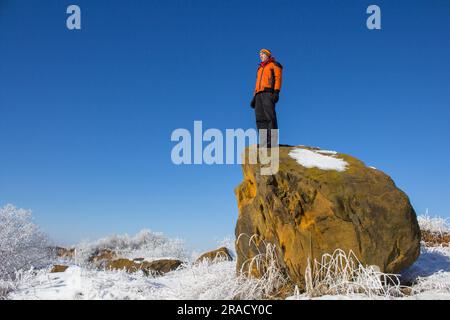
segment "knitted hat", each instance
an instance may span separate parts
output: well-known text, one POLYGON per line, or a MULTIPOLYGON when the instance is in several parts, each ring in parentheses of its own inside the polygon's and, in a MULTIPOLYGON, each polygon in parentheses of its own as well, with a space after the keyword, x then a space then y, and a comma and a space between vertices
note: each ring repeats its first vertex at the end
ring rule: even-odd
POLYGON ((269 57, 271 56, 271 51, 267 49, 262 49, 261 48, 260 53, 264 53, 265 54, 269 57))

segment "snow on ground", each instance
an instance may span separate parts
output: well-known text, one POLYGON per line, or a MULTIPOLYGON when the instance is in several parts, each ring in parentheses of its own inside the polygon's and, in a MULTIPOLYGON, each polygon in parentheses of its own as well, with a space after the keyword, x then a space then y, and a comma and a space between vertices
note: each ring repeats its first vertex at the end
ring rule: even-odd
MULTIPOLYGON (((153 299, 231 299, 239 289, 240 284, 237 280, 235 273, 235 261, 223 261, 216 263, 189 264, 182 268, 159 277, 149 277, 141 273, 127 273, 123 271, 110 271, 98 270, 72 265, 63 273, 49 273, 49 269, 23 272, 15 291, 9 295, 7 299, 153 299)), ((400 299, 450 299, 450 247, 427 248, 423 247, 419 259, 400 276, 406 280, 416 280, 412 288, 412 295, 400 299)), ((320 299, 344 300, 353 299, 386 299, 386 297, 367 296, 360 294, 353 295, 330 295, 313 298, 320 299)), ((288 299, 312 299, 305 294, 288 297, 288 299)))
POLYGON ((19 284, 17 289, 7 297, 11 299, 87 299, 91 300, 102 299, 131 299, 135 300, 150 299, 231 299, 235 288, 235 263, 227 261, 223 261, 213 264, 203 263, 196 266, 192 266, 172 272, 160 277, 149 277, 141 273, 127 273, 123 271, 105 271, 91 270, 74 265, 69 267, 64 273, 50 273, 46 270, 39 270, 35 276, 25 275, 26 279, 19 284))
MULTIPOLYGON (((410 267, 404 271, 402 275, 406 281, 414 281, 412 298, 423 299, 450 299, 450 246, 445 246, 427 247, 422 243, 421 253, 417 261, 410 267)), ((428 216, 428 212, 424 215, 418 216, 418 220, 421 230, 430 232, 441 235, 445 233, 450 233, 449 219, 428 216)))
POLYGON ((445 247, 441 246, 435 247, 428 247, 422 246, 421 250, 421 254, 416 262, 402 273, 402 276, 405 280, 414 281, 412 296, 405 298, 410 299, 450 299, 450 247, 445 247))
POLYGON ((295 148, 289 152, 289 156, 296 160, 299 164, 307 168, 311 168, 316 167, 323 170, 328 170, 345 171, 348 165, 348 163, 342 159, 337 158, 335 157, 336 151, 320 150, 312 150, 300 148, 295 148))
MULTIPOLYGON (((14 290, 8 295, 6 299, 232 299, 238 292, 244 292, 250 288, 254 288, 256 283, 246 283, 236 277, 235 260, 212 263, 204 262, 199 264, 187 263, 180 269, 158 277, 146 276, 142 272, 129 274, 124 271, 113 271, 97 270, 86 264, 76 264, 74 261, 64 273, 50 273, 50 268, 18 272, 18 279, 14 284, 14 290)), ((313 299, 331 299, 335 300, 350 299, 450 299, 450 246, 427 247, 422 243, 421 253, 417 261, 400 275, 402 282, 411 282, 411 294, 401 297, 369 296, 361 294, 343 295, 325 295, 313 299)), ((97 248, 101 242, 102 246, 124 248, 131 255, 144 253, 137 243, 153 250, 144 255, 155 256, 160 255, 165 246, 171 253, 183 252, 176 242, 158 236, 142 234, 133 238, 118 237, 111 237, 93 243, 91 247, 97 248), (130 251, 132 247, 136 250, 135 254, 130 251)), ((417 217, 422 229, 434 232, 449 232, 447 220, 439 218, 431 218, 427 215, 417 217)), ((287 299, 312 299, 305 294, 296 294, 287 299)))
MULTIPOLYGON (((231 299, 238 290, 239 283, 235 275, 235 261, 222 261, 217 263, 202 263, 198 265, 189 264, 183 268, 159 277, 149 277, 141 273, 127 273, 123 271, 111 271, 95 270, 72 265, 63 273, 48 273, 50 269, 24 272, 14 292, 9 295, 7 299, 141 299, 231 299)), ((415 279, 417 283, 412 286, 413 294, 400 299, 450 299, 450 248, 446 247, 428 248, 423 247, 421 255, 417 262, 401 275, 407 279, 415 279)), ((314 299, 337 300, 360 299, 387 299, 383 297, 370 297, 360 294, 353 295, 328 295, 314 298, 314 299)), ((311 298, 305 294, 290 297, 287 299, 294 299, 307 300, 311 298)))
POLYGON ((435 247, 431 248, 422 246, 421 254, 416 262, 412 266, 407 269, 400 275, 400 279, 414 282, 411 288, 411 295, 406 295, 402 297, 367 296, 362 294, 344 295, 327 295, 311 298, 306 294, 292 295, 286 299, 293 300, 369 300, 395 299, 410 300, 450 300, 450 247, 435 247))
MULTIPOLYGON (((239 282, 235 274, 235 261, 221 261, 214 263, 203 262, 197 264, 191 263, 199 254, 188 251, 181 240, 168 238, 161 234, 143 230, 134 236, 122 235, 114 235, 91 242, 85 241, 75 246, 76 252, 74 261, 60 259, 56 260, 53 264, 64 264, 70 266, 65 272, 57 273, 50 273, 51 268, 18 272, 18 280, 14 285, 14 291, 8 295, 7 299, 90 299, 137 299, 232 299, 238 290, 239 282), (122 271, 97 270, 88 261, 90 254, 103 249, 110 249, 118 253, 123 257, 132 259, 138 257, 142 257, 149 261, 158 259, 169 258, 181 259, 186 262, 183 267, 162 276, 146 276, 143 272, 129 273, 122 271)), ((229 237, 225 237, 218 245, 228 247, 230 253, 234 256, 234 240, 229 237)))

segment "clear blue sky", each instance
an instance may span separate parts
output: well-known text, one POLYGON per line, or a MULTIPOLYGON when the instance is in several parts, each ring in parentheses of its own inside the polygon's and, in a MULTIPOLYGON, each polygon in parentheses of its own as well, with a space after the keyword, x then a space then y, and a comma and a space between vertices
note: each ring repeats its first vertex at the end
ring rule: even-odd
POLYGON ((38 1, 0 0, 0 206, 9 203, 33 210, 37 222, 58 242, 71 243, 87 238, 92 239, 114 233, 134 233, 145 227, 183 238, 193 247, 204 249, 214 247, 217 240, 233 233, 238 211, 233 191, 242 178, 240 165, 206 166, 174 166, 170 160, 172 130, 182 127, 192 129, 194 120, 202 120, 205 128, 254 128, 254 115, 248 104, 252 96, 259 48, 270 48, 285 68, 283 89, 278 107, 281 143, 312 145, 354 155, 389 174, 409 196, 417 212, 450 216, 449 126, 450 108, 450 2, 446 0, 394 1, 353 1, 349 0, 315 1, 200 1, 116 1, 54 0, 38 1), (77 3, 82 9, 82 31, 69 31, 66 27, 66 7, 77 3), (382 9, 382 31, 369 31, 366 27, 366 7, 377 3, 382 9))

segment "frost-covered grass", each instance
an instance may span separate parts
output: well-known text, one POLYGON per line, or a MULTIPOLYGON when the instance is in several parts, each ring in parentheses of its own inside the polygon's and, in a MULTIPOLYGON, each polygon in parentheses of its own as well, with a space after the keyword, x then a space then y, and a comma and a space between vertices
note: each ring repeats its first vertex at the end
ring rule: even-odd
POLYGON ((305 293, 296 292, 288 298, 293 300, 318 299, 336 300, 359 299, 370 299, 374 300, 387 299, 450 299, 450 247, 431 247, 422 246, 420 258, 410 267, 398 275, 387 275, 379 272, 377 268, 357 266, 349 263, 347 255, 340 253, 327 257, 328 261, 319 263, 315 270, 307 275, 307 282, 309 287, 305 293), (400 281, 412 282, 410 286, 400 285, 400 281), (336 266, 340 266, 336 269, 346 269, 347 271, 340 271, 335 274, 336 266))
POLYGON ((450 299, 450 247, 445 246, 428 247, 422 244, 421 253, 417 261, 413 265, 402 272, 402 277, 404 281, 412 282, 412 295, 421 298, 429 298, 433 296, 437 298, 443 298, 450 299))
MULTIPOLYGON (((200 253, 194 255, 185 248, 181 240, 168 238, 161 234, 143 231, 135 236, 113 236, 75 246, 77 258, 69 262, 69 268, 63 273, 50 273, 51 263, 55 262, 46 260, 47 266, 42 267, 42 260, 33 270, 34 256, 30 256, 32 260, 24 259, 26 267, 18 271, 14 267, 13 276, 0 281, 0 298, 17 299, 237 299, 270 299, 288 295, 288 299, 450 299, 450 247, 443 246, 429 247, 423 242, 419 259, 414 264, 399 275, 389 275, 381 273, 376 267, 362 265, 352 253, 346 253, 340 250, 325 256, 319 261, 312 262, 305 275, 306 292, 295 291, 289 285, 289 280, 286 274, 282 272, 277 258, 276 247, 255 236, 242 235, 236 241, 248 241, 248 245, 255 245, 258 254, 244 263, 240 273, 236 273, 236 261, 226 261, 220 258, 212 262, 207 260, 194 264, 195 259, 200 253), (161 276, 147 276, 140 272, 132 273, 93 269, 87 262, 89 256, 94 252, 102 249, 114 250, 122 256, 130 258, 142 257, 149 260, 163 258, 176 258, 187 262, 181 268, 161 276), (404 283, 408 283, 409 288, 400 285, 400 280, 404 283), (254 273, 260 276, 255 278, 254 273)), ((448 229, 447 219, 431 218, 426 215, 418 217, 422 230, 446 233, 448 229)), ((228 237, 217 246, 227 246, 234 256, 235 239, 228 237)), ((21 209, 9 207, 6 211, 10 213, 21 209)), ((26 230, 39 230, 35 227, 26 230)), ((14 233, 8 233, 12 238, 14 233)))
MULTIPOLYGON (((397 275, 387 275, 379 272, 377 268, 363 266, 354 262, 358 260, 355 256, 351 263, 347 255, 339 250, 332 255, 325 255, 320 263, 316 261, 312 268, 311 264, 307 274, 307 293, 297 293, 288 299, 412 299, 450 299, 450 247, 445 244, 431 247, 422 241, 421 253, 418 259, 414 264, 397 275), (409 287, 400 285, 400 281, 404 283, 410 283, 409 287)), ((448 220, 440 217, 431 217, 427 214, 417 217, 422 232, 428 232, 439 235, 449 234, 450 230, 448 220)))
POLYGON ((14 292, 9 295, 8 299, 139 299, 223 299, 227 300, 239 297, 243 299, 257 299, 262 298, 262 280, 236 276, 236 266, 234 261, 226 261, 219 259, 213 262, 206 260, 199 263, 191 263, 176 271, 170 272, 163 276, 157 277, 146 276, 142 272, 130 273, 123 271, 92 270, 74 265, 69 267, 65 272, 52 274, 45 270, 25 272, 24 277, 28 279, 20 283, 14 292))
POLYGON ((280 295, 280 290, 290 283, 287 275, 283 273, 279 263, 276 248, 273 244, 265 242, 256 235, 250 236, 246 234, 241 234, 236 241, 248 241, 248 247, 253 246, 258 253, 253 257, 243 262, 238 274, 237 279, 239 289, 236 293, 237 298, 246 300, 253 299, 264 299, 275 298, 280 295))
POLYGON ((138 258, 143 258, 150 261, 158 259, 169 258, 179 259, 183 261, 188 260, 190 256, 184 245, 184 241, 180 239, 172 239, 168 238, 161 233, 156 233, 149 230, 143 230, 134 236, 122 235, 114 235, 91 242, 85 241, 75 246, 75 262, 80 265, 87 265, 90 257, 97 252, 107 249, 114 251, 120 257, 129 259, 138 258))
POLYGON ((6 299, 7 295, 15 289, 14 282, 13 280, 1 280, 0 278, 0 300, 6 299))
MULTIPOLYGON (((255 267, 261 271, 262 277, 260 278, 249 276, 246 271, 236 275, 236 261, 226 261, 220 257, 212 261, 204 260, 199 263, 191 262, 184 264, 182 268, 168 273, 163 276, 145 276, 142 272, 128 273, 121 271, 95 270, 77 265, 72 265, 63 273, 49 273, 49 269, 37 270, 31 270, 23 273, 21 278, 27 281, 19 281, 13 293, 8 296, 9 299, 237 299, 258 299, 269 298, 284 283, 284 279, 280 273, 277 265, 273 246, 267 245, 265 250, 249 262, 250 269, 255 267)), ((221 243, 230 245, 227 239, 221 243)))
POLYGON ((445 233, 450 233, 450 231, 449 218, 444 218, 436 216, 435 217, 431 217, 428 213, 428 212, 424 215, 418 216, 418 222, 421 230, 439 234, 441 235, 445 233))
POLYGON ((103 271, 88 269, 77 266, 70 266, 65 272, 52 274, 42 269, 28 281, 19 286, 16 291, 9 296, 10 299, 135 299, 139 300, 146 299, 232 299, 236 286, 234 271, 235 266, 232 262, 222 261, 223 262, 190 264, 179 270, 171 272, 161 277, 148 277, 141 272, 129 273, 122 271, 103 271))
MULTIPOLYGON (((268 298, 279 285, 274 286, 270 279, 277 279, 277 276, 267 274, 261 278, 249 277, 242 275, 236 275, 236 261, 217 261, 213 263, 205 260, 200 263, 189 263, 180 269, 159 277, 149 277, 140 272, 130 274, 123 271, 103 271, 71 265, 66 272, 53 274, 49 273, 49 269, 34 270, 22 273, 21 280, 7 298, 11 299, 231 299, 235 298, 246 299, 255 299, 268 298)), ((424 248, 421 256, 409 272, 416 281, 411 288, 411 296, 403 295, 396 278, 383 281, 384 275, 374 268, 370 267, 364 269, 344 261, 336 263, 345 256, 334 255, 334 259, 319 264, 343 266, 347 271, 336 274, 332 268, 315 268, 320 272, 311 272, 308 293, 292 293, 289 299, 409 299, 450 298, 450 251, 446 248, 424 248)), ((266 260, 261 255, 260 260, 266 260)), ((276 268, 272 272, 277 273, 276 268)))
POLYGON ((449 218, 445 219, 440 217, 432 217, 427 214, 418 217, 418 221, 421 229, 422 243, 424 245, 432 247, 439 246, 450 246, 450 231, 449 218))
POLYGON ((369 298, 378 297, 390 298, 403 296, 401 289, 400 281, 398 275, 382 273, 377 266, 366 266, 361 263, 352 251, 347 253, 339 249, 330 254, 324 254, 320 261, 314 260, 314 262, 308 261, 309 263, 305 273, 306 293, 309 297, 317 297, 327 295, 344 295, 348 296, 357 295, 363 295, 369 298))
POLYGON ((450 299, 450 272, 445 272, 441 270, 435 273, 434 273, 427 277, 418 277, 416 284, 412 288, 412 296, 415 296, 425 298, 435 298, 450 299))

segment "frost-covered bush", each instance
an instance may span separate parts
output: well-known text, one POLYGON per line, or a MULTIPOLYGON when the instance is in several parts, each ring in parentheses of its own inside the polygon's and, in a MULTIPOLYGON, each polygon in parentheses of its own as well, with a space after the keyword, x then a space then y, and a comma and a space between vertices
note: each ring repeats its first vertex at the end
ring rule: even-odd
POLYGON ((50 263, 53 253, 48 237, 44 234, 32 220, 31 211, 17 208, 9 204, 0 209, 0 279, 5 280, 9 280, 14 279, 16 271, 30 268, 43 266, 50 263))
POLYGON ((432 233, 436 233, 441 235, 445 233, 450 233, 450 229, 449 220, 448 218, 436 217, 432 217, 428 215, 428 213, 424 214, 426 215, 421 215, 417 217, 420 228, 423 231, 428 231, 432 233))
POLYGON ((91 242, 86 241, 79 244, 75 247, 75 261, 82 265, 88 262, 89 258, 102 250, 108 249, 113 251, 122 257, 131 259, 136 258, 143 258, 147 260, 152 260, 164 258, 174 258, 182 260, 186 260, 189 255, 184 245, 184 241, 180 239, 172 239, 168 238, 161 233, 152 232, 149 230, 143 230, 131 237, 127 235, 113 235, 91 242))

